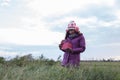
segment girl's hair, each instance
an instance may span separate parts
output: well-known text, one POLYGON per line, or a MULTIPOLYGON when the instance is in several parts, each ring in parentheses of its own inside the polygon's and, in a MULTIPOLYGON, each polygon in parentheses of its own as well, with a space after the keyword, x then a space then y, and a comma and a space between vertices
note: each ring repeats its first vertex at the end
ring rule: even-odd
MULTIPOLYGON (((66 40, 69 35, 69 31, 67 31, 65 37, 66 40)), ((79 35, 82 34, 79 30, 77 33, 75 30, 75 33, 79 35)))

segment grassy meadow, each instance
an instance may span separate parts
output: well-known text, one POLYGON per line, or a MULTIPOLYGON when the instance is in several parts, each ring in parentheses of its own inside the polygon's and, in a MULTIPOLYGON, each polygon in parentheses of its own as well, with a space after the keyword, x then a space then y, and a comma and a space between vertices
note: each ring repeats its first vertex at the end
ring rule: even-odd
POLYGON ((81 64, 79 68, 65 68, 60 65, 60 61, 59 60, 57 61, 46 59, 42 56, 38 59, 35 60, 30 57, 29 57, 23 56, 25 57, 17 57, 8 61, 0 60, 0 80, 120 80, 120 62, 83 62, 79 63, 81 64))

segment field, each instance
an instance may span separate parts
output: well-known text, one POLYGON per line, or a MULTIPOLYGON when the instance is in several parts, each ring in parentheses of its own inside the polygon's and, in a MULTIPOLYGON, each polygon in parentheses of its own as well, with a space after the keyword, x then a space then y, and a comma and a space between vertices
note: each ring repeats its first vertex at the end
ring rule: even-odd
POLYGON ((16 57, 16 59, 9 61, 3 62, 5 63, 0 63, 0 80, 120 80, 120 62, 83 62, 79 63, 81 64, 79 68, 67 68, 61 67, 60 62, 61 61, 56 61, 40 58, 39 60, 35 60, 27 61, 24 59, 17 59, 16 57))

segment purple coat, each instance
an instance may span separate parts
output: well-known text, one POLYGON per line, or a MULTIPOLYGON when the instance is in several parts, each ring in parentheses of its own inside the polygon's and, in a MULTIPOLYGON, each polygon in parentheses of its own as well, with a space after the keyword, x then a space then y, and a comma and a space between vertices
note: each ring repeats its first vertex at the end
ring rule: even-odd
POLYGON ((80 53, 84 52, 85 50, 85 40, 83 34, 80 34, 80 35, 72 39, 68 38, 65 40, 71 42, 72 46, 73 53, 71 53, 65 52, 63 57, 62 66, 71 66, 69 65, 75 66, 79 66, 80 60, 80 53))

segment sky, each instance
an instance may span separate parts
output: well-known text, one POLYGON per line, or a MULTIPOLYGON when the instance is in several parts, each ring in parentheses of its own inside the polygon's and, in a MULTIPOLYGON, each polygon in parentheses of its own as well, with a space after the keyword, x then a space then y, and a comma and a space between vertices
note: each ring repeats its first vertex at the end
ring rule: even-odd
POLYGON ((86 51, 83 53, 81 53, 81 59, 84 60, 103 59, 107 59, 111 58, 116 60, 120 58, 120 36, 119 38, 120 30, 120 1, 118 0, 0 0, 0 56, 3 57, 8 58, 12 58, 16 56, 16 55, 21 56, 28 54, 32 54, 34 57, 38 57, 42 54, 47 58, 56 60, 60 55, 62 60, 63 54, 63 52, 59 50, 58 45, 59 45, 61 40, 63 40, 65 35, 67 26, 70 21, 74 20, 79 27, 85 38, 86 42, 86 51))

